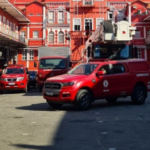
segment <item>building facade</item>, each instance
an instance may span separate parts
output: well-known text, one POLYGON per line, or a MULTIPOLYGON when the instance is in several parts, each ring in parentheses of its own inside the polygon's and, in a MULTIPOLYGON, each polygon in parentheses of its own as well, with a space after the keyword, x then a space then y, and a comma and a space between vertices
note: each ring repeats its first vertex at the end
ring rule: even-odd
MULTIPOLYGON (((82 60, 83 53, 86 48, 86 43, 88 39, 94 31, 98 28, 99 24, 105 20, 111 20, 115 22, 121 21, 125 18, 129 21, 131 25, 136 27, 136 33, 133 39, 130 43, 138 48, 138 57, 147 59, 150 63, 150 21, 150 4, 148 0, 140 1, 131 0, 127 2, 119 0, 114 1, 112 0, 61 0, 54 1, 50 0, 11 0, 12 4, 7 0, 1 0, 7 4, 12 5, 12 9, 11 11, 6 11, 1 3, 0 14, 0 28, 2 33, 4 27, 10 29, 13 33, 17 34, 17 43, 15 37, 11 37, 9 40, 11 47, 8 48, 8 39, 4 38, 3 42, 0 43, 1 47, 1 51, 5 51, 3 55, 9 55, 13 50, 15 55, 14 63, 24 64, 29 70, 38 70, 34 66, 34 61, 38 62, 38 48, 44 46, 51 48, 57 48, 53 53, 58 56, 57 47, 65 48, 69 48, 70 59, 75 65, 82 60), (18 12, 18 15, 12 15, 11 12, 12 10, 18 12), (20 44, 21 38, 26 40, 20 44), (10 49, 8 51, 2 49, 10 49)), ((7 60, 13 63, 12 59, 6 56, 7 60)), ((4 58, 2 57, 0 61, 4 58)))
POLYGON ((2 54, 0 57, 0 71, 1 73, 2 69, 8 65, 12 64, 17 63, 17 59, 18 49, 21 48, 25 47, 29 44, 28 43, 27 39, 21 36, 19 30, 19 23, 23 22, 26 26, 30 21, 30 20, 24 16, 22 12, 18 10, 14 4, 9 1, 3 0, 1 0, 0 7, 0 51, 2 54))
POLYGON ((43 1, 39 0, 39 1, 28 0, 24 1, 20 0, 15 0, 14 3, 18 8, 22 10, 22 11, 25 15, 27 17, 30 19, 30 23, 26 26, 22 23, 19 24, 21 34, 27 38, 29 42, 28 43, 28 47, 19 50, 18 53, 18 63, 20 63, 26 65, 29 70, 36 70, 38 69, 34 67, 34 61, 38 62, 38 47, 44 46, 51 48, 56 48, 56 49, 53 53, 53 54, 58 55, 57 47, 62 47, 60 48, 66 47, 70 48, 70 43, 68 39, 66 38, 70 29, 70 16, 68 12, 66 10, 66 5, 68 5, 68 1, 64 1, 60 0, 56 1, 43 1))

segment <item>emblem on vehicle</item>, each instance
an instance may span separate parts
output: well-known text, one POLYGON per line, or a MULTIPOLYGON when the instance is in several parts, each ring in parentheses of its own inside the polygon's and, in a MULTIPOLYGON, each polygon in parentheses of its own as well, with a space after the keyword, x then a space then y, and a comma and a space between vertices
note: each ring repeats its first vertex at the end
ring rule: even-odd
POLYGON ((103 82, 103 86, 106 87, 108 87, 109 84, 107 80, 104 80, 103 82))

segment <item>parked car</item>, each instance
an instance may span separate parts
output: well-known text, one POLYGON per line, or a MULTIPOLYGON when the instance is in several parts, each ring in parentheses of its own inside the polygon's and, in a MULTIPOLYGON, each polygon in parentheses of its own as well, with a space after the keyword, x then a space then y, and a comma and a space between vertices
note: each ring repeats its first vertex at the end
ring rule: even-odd
POLYGON ((26 94, 30 89, 29 84, 30 80, 28 76, 28 72, 24 66, 22 65, 17 64, 15 65, 11 65, 7 67, 4 70, 0 78, 0 92, 4 93, 6 91, 23 90, 26 94))
POLYGON ((37 72, 35 71, 28 71, 29 73, 30 81, 29 85, 35 88, 36 88, 37 84, 37 72))
POLYGON ((84 63, 77 66, 71 70, 66 74, 48 78, 44 84, 44 87, 42 92, 44 98, 50 106, 55 108, 59 108, 65 103, 69 103, 73 104, 80 110, 84 110, 88 109, 93 101, 97 99, 106 99, 107 102, 111 103, 115 103, 119 97, 125 98, 123 97, 131 96, 132 103, 140 105, 144 103, 147 96, 147 92, 150 88, 150 69, 147 61, 143 59, 131 59, 127 60, 123 60, 117 61, 119 60, 100 62, 96 62, 84 63))

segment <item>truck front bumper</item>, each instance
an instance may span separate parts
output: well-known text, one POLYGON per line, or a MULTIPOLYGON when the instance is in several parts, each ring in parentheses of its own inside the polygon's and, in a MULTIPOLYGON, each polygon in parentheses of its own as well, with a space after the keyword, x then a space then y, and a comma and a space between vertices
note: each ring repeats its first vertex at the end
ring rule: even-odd
POLYGON ((45 100, 46 99, 48 101, 55 103, 72 103, 74 102, 76 93, 75 90, 71 89, 63 89, 63 88, 60 90, 53 90, 43 89, 42 93, 45 100))
POLYGON ((24 81, 20 82, 22 81, 14 82, 5 82, 1 81, 0 84, 0 90, 13 90, 11 91, 16 90, 22 90, 26 88, 26 85, 24 81))

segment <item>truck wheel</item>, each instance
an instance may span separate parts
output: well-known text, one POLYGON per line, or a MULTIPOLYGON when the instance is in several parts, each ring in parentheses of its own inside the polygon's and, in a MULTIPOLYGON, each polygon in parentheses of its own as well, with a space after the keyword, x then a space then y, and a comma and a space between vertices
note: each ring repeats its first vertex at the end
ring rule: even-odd
POLYGON ((39 86, 39 92, 42 92, 43 87, 41 86, 39 86))
POLYGON ((60 104, 52 103, 47 100, 47 102, 49 105, 51 107, 55 109, 60 109, 62 105, 63 104, 60 104))
POLYGON ((75 103, 75 107, 79 110, 86 110, 90 108, 91 104, 91 95, 89 91, 84 89, 80 89, 82 90, 79 90, 76 96, 75 103))
POLYGON ((114 97, 110 98, 106 98, 106 100, 107 102, 112 104, 116 102, 118 98, 117 97, 114 97))
POLYGON ((134 89, 132 94, 131 97, 133 103, 139 105, 144 103, 146 98, 146 91, 143 86, 136 86, 134 89))

